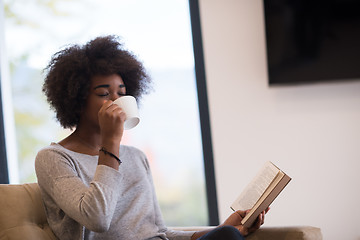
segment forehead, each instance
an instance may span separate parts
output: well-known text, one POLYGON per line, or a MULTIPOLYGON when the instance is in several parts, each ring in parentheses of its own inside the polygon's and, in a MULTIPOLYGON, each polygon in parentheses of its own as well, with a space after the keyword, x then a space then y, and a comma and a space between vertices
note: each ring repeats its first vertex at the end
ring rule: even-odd
POLYGON ((111 74, 113 75, 104 76, 100 75, 96 75, 91 78, 91 86, 94 87, 101 85, 111 85, 109 86, 115 85, 119 86, 120 85, 124 85, 124 83, 121 77, 122 76, 120 76, 116 74, 111 74))

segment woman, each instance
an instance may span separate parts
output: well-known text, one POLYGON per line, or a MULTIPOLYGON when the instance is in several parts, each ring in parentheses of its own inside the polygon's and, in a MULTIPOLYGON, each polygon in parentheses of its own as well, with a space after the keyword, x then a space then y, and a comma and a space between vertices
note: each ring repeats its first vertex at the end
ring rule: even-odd
POLYGON ((242 239, 242 235, 255 231, 263 222, 265 212, 260 215, 258 221, 249 229, 241 226, 240 222, 246 213, 242 211, 235 212, 218 228, 210 232, 193 232, 171 231, 164 225, 155 194, 149 165, 145 155, 136 148, 120 145, 123 136, 125 115, 121 108, 111 102, 124 95, 131 95, 138 99, 149 90, 150 80, 141 63, 119 43, 118 39, 113 36, 95 38, 83 46, 75 45, 65 48, 54 55, 46 69, 47 73, 43 87, 43 91, 60 124, 65 128, 75 129, 68 137, 41 150, 36 157, 35 168, 44 203, 49 224, 56 236, 61 239, 199 239, 242 239))

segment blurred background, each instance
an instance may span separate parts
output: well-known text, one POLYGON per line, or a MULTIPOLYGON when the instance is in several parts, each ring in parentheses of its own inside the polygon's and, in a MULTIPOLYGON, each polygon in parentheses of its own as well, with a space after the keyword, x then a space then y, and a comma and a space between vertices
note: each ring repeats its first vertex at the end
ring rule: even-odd
POLYGON ((63 130, 57 122, 41 91, 44 76, 42 72, 53 54, 69 44, 83 44, 97 36, 111 34, 120 36, 125 46, 143 62, 154 82, 154 90, 143 98, 140 104, 141 123, 135 128, 126 132, 123 143, 137 147, 146 153, 151 165, 159 201, 167 225, 175 226, 198 225, 206 225, 208 221, 200 127, 196 87, 188 1, 184 0, 154 0, 150 1, 144 0, 3 0, 2 6, 4 12, 3 27, 0 33, 5 42, 2 53, 7 72, 6 77, 2 79, 3 95, 3 103, 6 113, 7 141, 13 141, 8 150, 10 183, 37 182, 34 170, 34 160, 37 152, 43 147, 60 140, 70 134, 69 130, 63 130))

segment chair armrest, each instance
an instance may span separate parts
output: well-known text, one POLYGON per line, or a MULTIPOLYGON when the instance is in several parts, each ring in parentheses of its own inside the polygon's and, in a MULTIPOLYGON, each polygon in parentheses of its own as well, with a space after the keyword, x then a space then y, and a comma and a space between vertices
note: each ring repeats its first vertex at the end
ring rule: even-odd
POLYGON ((168 227, 169 229, 177 231, 200 231, 207 230, 211 229, 209 230, 216 228, 213 226, 188 226, 184 227, 168 227))
POLYGON ((249 235, 246 239, 249 240, 260 240, 264 239, 271 240, 275 239, 278 240, 322 240, 322 236, 321 229, 316 227, 308 226, 287 226, 285 227, 263 227, 258 230, 254 233, 249 235))
MULTIPOLYGON (((321 229, 316 227, 308 226, 287 226, 285 227, 262 227, 254 233, 253 233, 246 237, 246 240, 322 240, 322 236, 321 229)), ((200 231, 215 228, 211 226, 201 226, 197 227, 168 227, 173 230, 184 231, 200 231)))

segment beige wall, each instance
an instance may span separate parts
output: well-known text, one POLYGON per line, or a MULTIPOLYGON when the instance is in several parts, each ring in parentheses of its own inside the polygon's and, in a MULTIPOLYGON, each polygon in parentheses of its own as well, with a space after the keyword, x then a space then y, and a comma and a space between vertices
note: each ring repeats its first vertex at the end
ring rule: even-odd
POLYGON ((253 177, 264 161, 271 160, 294 178, 285 190, 273 204, 270 212, 266 217, 266 225, 309 225, 321 227, 325 239, 360 239, 359 209, 360 193, 360 82, 330 83, 297 86, 269 87, 267 83, 263 7, 261 0, 200 0, 200 13, 201 17, 206 71, 214 152, 216 181, 221 222, 231 213, 229 206, 247 182, 253 177))

